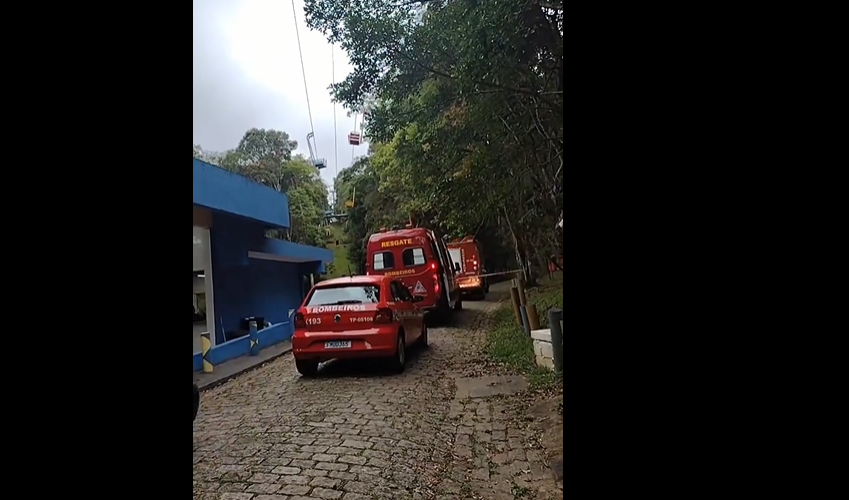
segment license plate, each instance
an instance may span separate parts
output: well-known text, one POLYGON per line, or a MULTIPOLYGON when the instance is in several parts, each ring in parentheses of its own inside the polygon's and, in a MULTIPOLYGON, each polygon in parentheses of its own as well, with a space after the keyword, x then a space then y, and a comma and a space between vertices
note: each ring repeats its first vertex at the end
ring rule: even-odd
POLYGON ((325 342, 325 349, 340 349, 351 348, 352 344, 351 341, 334 341, 330 342, 325 342))

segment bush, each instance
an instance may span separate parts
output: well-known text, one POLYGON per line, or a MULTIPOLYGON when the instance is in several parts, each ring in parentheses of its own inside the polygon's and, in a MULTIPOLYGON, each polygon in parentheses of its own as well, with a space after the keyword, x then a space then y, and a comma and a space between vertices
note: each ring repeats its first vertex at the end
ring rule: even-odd
MULTIPOLYGON (((505 365, 528 377, 532 390, 547 389, 562 381, 562 373, 557 373, 536 365, 532 339, 525 335, 514 316, 509 302, 504 302, 490 317, 490 328, 484 350, 485 354, 494 361, 505 365)), ((536 306, 544 329, 548 326, 547 311, 552 307, 563 308, 562 277, 549 281, 544 282, 538 287, 527 292, 528 301, 536 306)))

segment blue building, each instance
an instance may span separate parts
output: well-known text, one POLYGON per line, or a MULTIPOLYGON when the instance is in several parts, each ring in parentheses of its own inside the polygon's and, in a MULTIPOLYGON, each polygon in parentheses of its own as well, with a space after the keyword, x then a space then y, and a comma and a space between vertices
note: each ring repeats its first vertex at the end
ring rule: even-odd
POLYGON ((266 237, 267 230, 290 228, 290 220, 287 196, 267 187, 199 160, 193 158, 193 301, 194 317, 193 342, 193 371, 201 370, 200 332, 209 331, 213 347, 208 358, 214 365, 248 353, 250 347, 242 319, 249 317, 262 317, 268 326, 259 332, 260 346, 268 346, 289 339, 293 335, 292 315, 303 299, 313 274, 322 273, 326 264, 332 261, 332 251, 266 237))

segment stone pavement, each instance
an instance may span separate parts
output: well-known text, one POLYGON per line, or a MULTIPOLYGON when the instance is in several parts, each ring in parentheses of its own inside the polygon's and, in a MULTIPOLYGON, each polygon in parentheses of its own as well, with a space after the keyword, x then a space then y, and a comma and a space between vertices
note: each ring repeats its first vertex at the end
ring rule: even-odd
POLYGON ((333 363, 325 367, 317 379, 304 379, 298 376, 289 354, 203 393, 193 435, 193 498, 229 500, 474 500, 545 500, 562 497, 562 489, 554 480, 539 444, 539 433, 508 396, 456 398, 456 379, 488 375, 506 375, 488 367, 479 356, 482 314, 496 305, 492 302, 466 302, 453 327, 430 328, 430 349, 410 356, 406 372, 400 375, 389 374, 376 363, 333 363))

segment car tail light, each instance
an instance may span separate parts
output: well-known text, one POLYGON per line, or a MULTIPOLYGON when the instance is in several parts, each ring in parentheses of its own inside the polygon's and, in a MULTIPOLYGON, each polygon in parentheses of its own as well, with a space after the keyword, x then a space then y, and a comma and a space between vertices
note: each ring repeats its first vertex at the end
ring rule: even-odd
POLYGON ((373 322, 376 324, 387 324, 393 322, 393 315, 391 310, 387 308, 381 308, 376 311, 373 322))
POLYGON ((433 283, 434 293, 437 294, 439 293, 440 289, 439 283, 438 276, 437 274, 433 274, 432 279, 433 279, 433 283))
POLYGON ((437 268, 437 264, 434 262, 432 262, 431 265, 431 269, 435 271, 437 268))
POLYGON ((294 317, 294 321, 296 329, 297 328, 305 328, 306 326, 305 317, 300 313, 296 313, 294 317))

